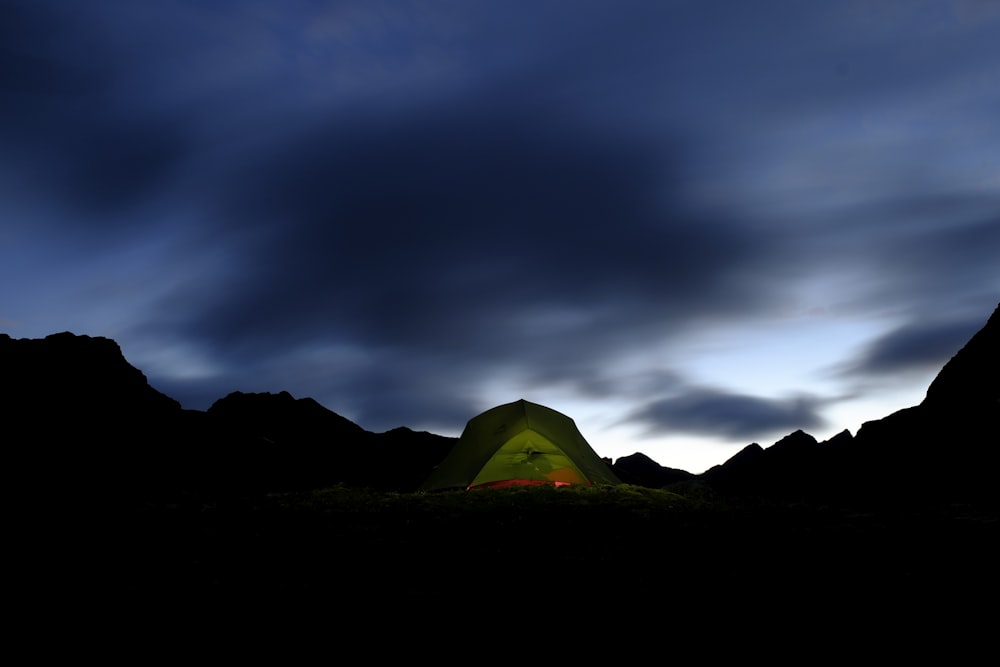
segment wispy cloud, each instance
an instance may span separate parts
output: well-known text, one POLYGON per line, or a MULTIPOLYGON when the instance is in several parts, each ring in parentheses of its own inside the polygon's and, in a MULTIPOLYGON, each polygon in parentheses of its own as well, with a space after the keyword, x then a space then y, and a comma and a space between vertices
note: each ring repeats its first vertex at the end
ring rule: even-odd
POLYGON ((778 432, 800 429, 807 430, 825 425, 820 413, 823 401, 815 397, 803 396, 784 399, 771 399, 707 388, 692 387, 680 394, 651 401, 640 407, 630 415, 629 421, 642 425, 652 434, 679 433, 713 436, 736 440, 757 438, 778 432))

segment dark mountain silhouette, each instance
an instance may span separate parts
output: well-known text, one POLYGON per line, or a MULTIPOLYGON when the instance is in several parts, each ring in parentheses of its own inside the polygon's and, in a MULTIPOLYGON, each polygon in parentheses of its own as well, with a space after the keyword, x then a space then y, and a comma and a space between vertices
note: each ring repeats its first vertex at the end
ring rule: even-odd
POLYGON ((799 430, 765 449, 753 443, 728 461, 703 473, 700 478, 718 490, 732 495, 765 497, 773 499, 822 501, 831 498, 849 499, 860 502, 911 503, 916 498, 947 499, 958 502, 997 502, 1000 497, 994 474, 1000 459, 1000 305, 981 330, 942 368, 928 389, 925 399, 917 405, 864 424, 853 438, 846 430, 825 443, 817 443, 813 437, 799 430))
POLYGON ((695 475, 686 471, 662 466, 644 454, 636 453, 631 455, 622 457, 613 462, 611 467, 622 482, 655 488, 660 488, 693 479, 695 475))
MULTIPOLYGON (((455 439, 401 427, 383 433, 369 432, 353 422, 327 409, 311 398, 294 399, 288 392, 247 394, 235 392, 215 402, 207 412, 210 422, 244 447, 251 447, 253 462, 250 466, 261 490, 298 490, 341 484, 386 491, 413 491, 453 446, 455 439)), ((233 453, 246 457, 251 452, 233 453)))
POLYGON ((977 332, 963 348, 949 360, 932 382, 921 405, 932 410, 948 409, 957 407, 963 411, 995 409, 1000 401, 1000 306, 998 306, 983 328, 977 332))
POLYGON ((95 492, 114 488, 163 486, 187 444, 186 418, 180 404, 150 387, 144 375, 125 361, 117 344, 112 340, 62 333, 39 340, 16 340, 0 334, 0 367, 4 370, 0 386, 0 402, 4 409, 9 440, 6 455, 21 465, 10 469, 17 470, 15 483, 43 483, 51 487, 87 488, 95 492))
POLYGON ((90 496, 153 498, 168 494, 255 494, 268 491, 298 490, 341 483, 381 490, 413 490, 452 446, 454 439, 400 428, 384 433, 371 433, 309 398, 295 400, 290 394, 229 394, 204 411, 182 410, 178 402, 151 387, 143 373, 129 364, 115 341, 64 332, 41 339, 16 339, 0 334, 0 364, 4 370, 0 395, 12 441, 7 455, 23 465, 18 466, 23 484, 42 483, 75 491, 85 488, 90 496))
MULTIPOLYGON (((300 490, 340 484, 386 491, 412 492, 457 440, 402 427, 385 433, 372 433, 309 398, 296 399, 286 392, 253 394, 235 392, 219 400, 206 411, 183 410, 176 401, 151 387, 143 373, 129 364, 115 341, 63 332, 40 339, 16 339, 0 334, 0 357, 4 370, 1 399, 8 415, 8 432, 19 434, 7 457, 33 459, 32 474, 64 485, 143 495, 190 493, 258 494, 269 491, 300 490)), ((725 463, 698 475, 661 466, 641 453, 621 458, 611 466, 624 482, 656 488, 697 480, 726 495, 819 501, 832 497, 882 501, 929 489, 960 500, 996 499, 992 475, 1000 456, 1000 306, 984 327, 940 370, 921 404, 864 424, 853 438, 848 430, 823 443, 799 430, 764 448, 754 442, 725 463)))

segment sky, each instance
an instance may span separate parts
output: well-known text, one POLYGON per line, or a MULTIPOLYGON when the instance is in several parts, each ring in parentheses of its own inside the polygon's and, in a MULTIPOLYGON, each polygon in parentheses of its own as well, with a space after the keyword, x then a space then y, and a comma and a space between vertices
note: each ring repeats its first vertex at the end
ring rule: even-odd
POLYGON ((1000 300, 1000 7, 994 0, 657 0, 393 0, 339 1, 195 0, 0 0, 0 333, 34 339, 62 331, 113 338, 154 387, 199 411, 231 392, 279 392, 311 398, 373 432, 406 427, 457 436, 471 416, 522 397, 568 414, 599 455, 614 459, 639 452, 666 466, 700 473, 755 441, 765 447, 799 428, 822 440, 920 402, 937 371, 986 321, 1000 300))

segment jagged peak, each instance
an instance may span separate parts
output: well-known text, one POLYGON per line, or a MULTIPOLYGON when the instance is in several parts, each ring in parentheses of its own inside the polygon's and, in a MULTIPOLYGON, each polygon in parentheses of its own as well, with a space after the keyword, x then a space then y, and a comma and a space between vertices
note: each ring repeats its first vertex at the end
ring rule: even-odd
POLYGON ((930 407, 976 404, 995 404, 1000 402, 1000 303, 986 323, 944 366, 929 386, 922 405, 930 407))
POLYGON ((785 436, 766 449, 766 451, 778 451, 793 448, 811 447, 817 445, 818 443, 815 437, 800 429, 785 436))

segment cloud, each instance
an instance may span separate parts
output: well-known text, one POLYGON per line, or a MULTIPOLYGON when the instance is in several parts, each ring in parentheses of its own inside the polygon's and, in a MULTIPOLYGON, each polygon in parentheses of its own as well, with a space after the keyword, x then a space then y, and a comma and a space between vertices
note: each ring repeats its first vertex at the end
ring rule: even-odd
MULTIPOLYGON (((476 411, 484 385, 554 388, 592 397, 634 394, 620 378, 618 362, 667 346, 676 337, 782 308, 814 282, 851 291, 802 297, 834 312, 885 312, 888 303, 900 322, 958 318, 995 303, 1000 206, 986 184, 1000 166, 988 151, 996 137, 990 18, 958 26, 929 24, 901 9, 909 28, 840 10, 801 9, 801 2, 733 9, 726 21, 697 3, 533 3, 529 12, 506 3, 0 3, 0 215, 19 222, 0 243, 17 243, 19 257, 7 270, 28 272, 37 289, 7 315, 22 323, 42 305, 76 329, 81 321, 105 323, 126 346, 184 350, 156 368, 154 377, 186 404, 201 405, 236 389, 311 395, 371 428, 391 428, 412 418, 442 424, 476 411)), ((693 387, 697 408, 685 419, 672 411, 683 382, 674 377, 640 417, 654 429, 669 416, 674 425, 717 434, 762 425, 806 427, 818 408, 810 399, 770 400, 693 387)), ((859 369, 887 363, 892 351, 873 348, 859 369)), ((649 352, 650 374, 665 358, 649 352)))
MULTIPOLYGON (((121 41, 84 13, 44 5, 15 4, 0 10, 0 134, 4 144, 4 198, 73 220, 73 226, 87 226, 90 233, 121 230, 120 217, 160 194, 162 185, 171 181, 190 148, 187 144, 186 120, 139 106, 133 92, 124 89, 136 64, 130 55, 116 50, 121 41)), ((151 90, 158 84, 150 71, 144 87, 151 90)), ((131 214, 128 225, 134 227, 142 218, 131 214)))
POLYGON ((906 199, 888 200, 880 205, 883 223, 865 232, 860 230, 856 246, 860 256, 866 256, 878 273, 875 286, 890 290, 886 296, 909 294, 946 313, 952 312, 956 306, 968 312, 970 303, 954 304, 948 302, 949 295, 963 291, 962 286, 982 285, 980 297, 996 293, 1000 280, 993 268, 996 253, 1000 251, 1000 200, 962 193, 955 193, 949 196, 931 197, 913 195, 906 199))
POLYGON ((842 372, 848 376, 871 377, 932 369, 940 369, 984 324, 981 314, 978 318, 967 318, 959 320, 916 322, 900 326, 874 341, 865 348, 858 358, 846 364, 842 372))
POLYGON ((824 422, 818 412, 823 402, 814 397, 805 396, 787 399, 769 399, 708 388, 692 387, 686 391, 670 397, 653 400, 631 414, 630 421, 643 425, 649 433, 658 435, 682 433, 720 437, 742 441, 755 439, 779 432, 800 429, 807 430, 823 426, 824 422))
MULTIPOLYGON (((414 396, 420 382, 408 365, 419 365, 419 375, 451 380, 442 384, 458 388, 488 379, 500 369, 541 382, 565 381, 640 345, 669 338, 679 328, 675 323, 691 315, 746 311, 760 303, 755 281, 767 281, 767 272, 758 270, 773 250, 772 240, 734 221, 690 213, 676 192, 669 163, 646 147, 527 113, 500 99, 418 117, 313 127, 273 152, 253 155, 212 193, 209 241, 227 246, 229 258, 214 277, 183 284, 152 310, 145 328, 199 341, 209 356, 240 365, 283 348, 337 345, 366 350, 359 378, 397 368, 414 396)), ((394 391, 372 393, 372 404, 394 391)))

